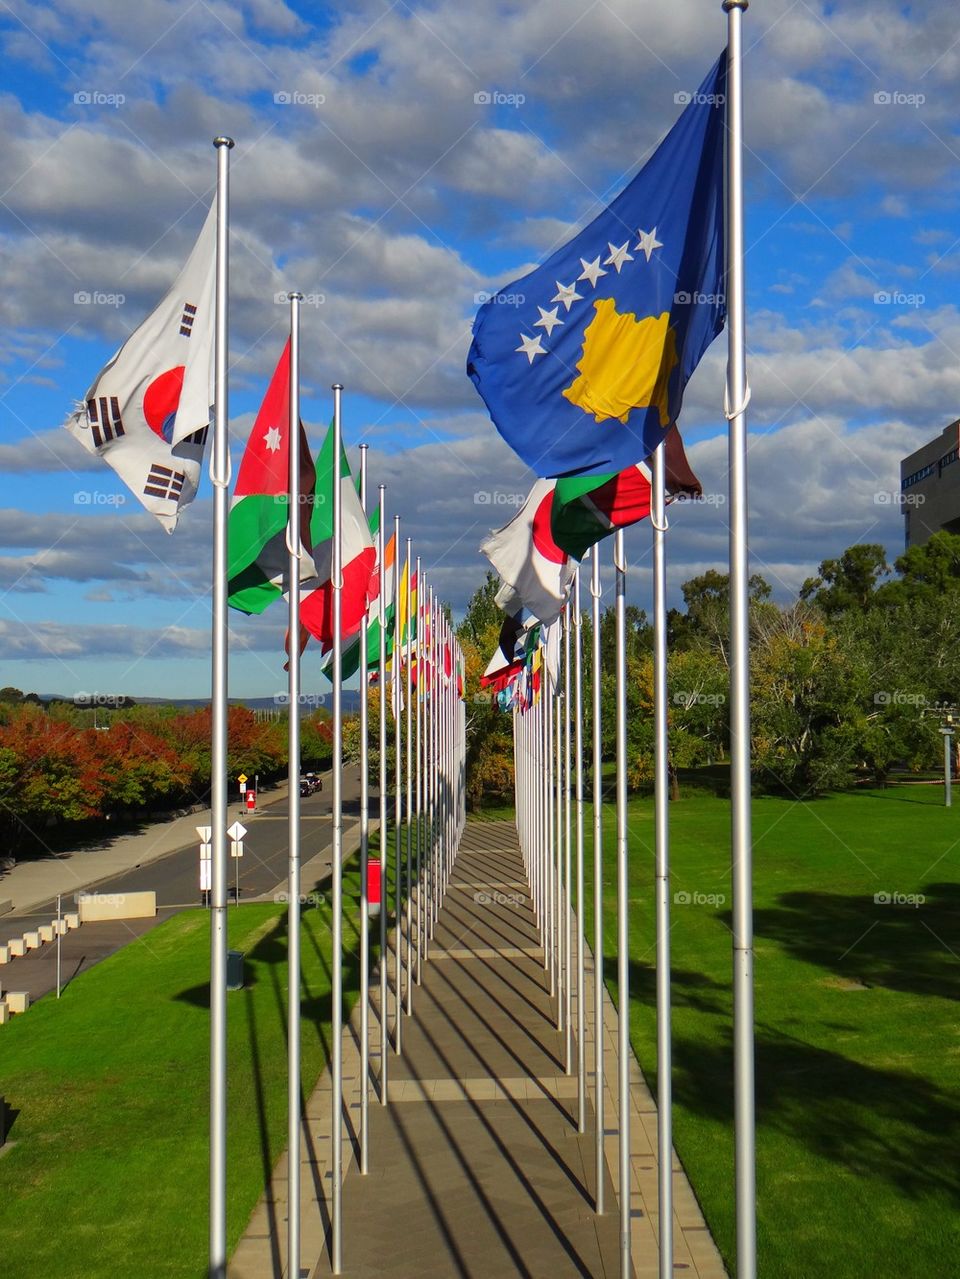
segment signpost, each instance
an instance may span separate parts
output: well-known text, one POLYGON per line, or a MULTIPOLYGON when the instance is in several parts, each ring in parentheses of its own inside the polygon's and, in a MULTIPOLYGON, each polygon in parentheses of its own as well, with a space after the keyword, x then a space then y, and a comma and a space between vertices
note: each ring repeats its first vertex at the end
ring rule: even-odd
POLYGON ((231 856, 235 863, 235 901, 239 906, 240 892, 240 860, 243 855, 243 838, 247 832, 246 828, 237 820, 228 830, 227 834, 231 841, 231 856))
POLYGON ((247 783, 248 779, 246 774, 241 773, 238 778, 239 786, 239 791, 242 798, 245 795, 247 790, 247 783))

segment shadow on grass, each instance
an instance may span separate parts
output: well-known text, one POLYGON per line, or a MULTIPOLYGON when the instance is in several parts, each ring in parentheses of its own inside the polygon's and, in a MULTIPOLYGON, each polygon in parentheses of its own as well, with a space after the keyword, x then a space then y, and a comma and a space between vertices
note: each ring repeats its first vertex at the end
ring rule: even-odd
POLYGON ((799 892, 781 894, 775 907, 758 909, 753 917, 756 935, 778 942, 792 957, 808 963, 832 968, 840 977, 855 978, 867 986, 879 986, 906 993, 960 1000, 960 964, 950 944, 960 936, 960 884, 935 881, 916 890, 910 885, 891 884, 881 894, 850 897, 831 893, 799 892), (895 899, 898 892, 903 897, 910 893, 923 898, 917 905, 895 899))

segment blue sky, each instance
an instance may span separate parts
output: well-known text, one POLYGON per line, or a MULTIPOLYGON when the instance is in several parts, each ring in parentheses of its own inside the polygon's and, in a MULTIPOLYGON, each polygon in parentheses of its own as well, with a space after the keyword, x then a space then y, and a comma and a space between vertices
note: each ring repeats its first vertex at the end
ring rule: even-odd
MULTIPOLYGON (((383 480, 439 591, 460 611, 485 570, 476 547, 532 479, 497 436, 463 368, 477 294, 515 280, 596 213, 638 169, 724 45, 725 18, 716 0, 688 0, 669 6, 555 0, 521 5, 366 3, 332 6, 144 0, 134 6, 103 0, 50 4, 10 0, 0 21, 5 73, 0 102, 0 247, 4 263, 0 357, 0 464, 8 477, 0 518, 0 682, 42 691, 201 695, 207 690, 209 492, 204 488, 171 539, 59 426, 105 360, 162 295, 190 248, 212 194, 215 133, 234 135, 230 418, 237 457, 282 342, 286 311, 273 297, 289 287, 303 290, 304 407, 315 445, 330 414, 329 383, 343 381, 348 444, 370 443, 371 483, 383 480), (114 303, 76 304, 82 291, 114 297, 114 303)), ((786 602, 820 561, 858 540, 882 541, 896 555, 903 539, 896 497, 900 457, 960 416, 960 316, 957 312, 960 18, 953 5, 765 0, 744 16, 753 563, 786 602)), ((726 559, 723 338, 709 351, 688 390, 681 426, 710 502, 674 510, 670 548, 670 588, 726 559)), ((282 688, 280 611, 235 622, 231 689, 238 695, 268 695, 282 688)), ((648 529, 629 532, 632 597, 646 603, 648 529)), ((322 683, 308 656, 305 678, 322 683)))

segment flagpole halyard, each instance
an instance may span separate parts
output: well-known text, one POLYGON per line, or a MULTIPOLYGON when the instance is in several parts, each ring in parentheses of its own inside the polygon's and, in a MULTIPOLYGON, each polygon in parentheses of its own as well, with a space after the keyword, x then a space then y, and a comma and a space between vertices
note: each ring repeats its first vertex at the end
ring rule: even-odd
POLYGON ((288 293, 290 312, 289 405, 288 424, 288 509, 287 532, 288 564, 288 632, 289 636, 288 675, 288 1135, 288 1273, 300 1275, 300 1126, 301 1122, 300 953, 300 641, 300 556, 301 548, 300 469, 300 307, 302 293, 288 293))
POLYGON ((333 725, 332 796, 332 997, 332 1270, 336 1275, 342 1272, 342 637, 341 632, 342 570, 341 484, 342 419, 341 415, 342 385, 334 384, 333 456, 332 479, 332 711, 333 725))
MULTIPOLYGON (((369 1138, 368 1126, 369 1078, 369 979, 370 945, 368 874, 369 856, 369 730, 367 630, 368 609, 365 600, 360 629, 360 830, 360 885, 361 1037, 360 1164, 361 1175, 367 1175, 369 1138)), ((360 444, 360 501, 365 516, 367 507, 367 444, 360 444)))
POLYGON ((604 1213, 605 1187, 604 1114, 604 1076, 603 961, 604 949, 603 938, 604 890, 603 871, 603 808, 602 763, 600 604, 601 592, 599 543, 594 543, 592 551, 591 602, 592 642, 593 782, 594 971, 595 1176, 596 1180, 595 1205, 597 1214, 604 1213))
POLYGON ((385 552, 386 544, 385 509, 385 484, 379 484, 379 621, 380 627, 378 660, 379 692, 379 815, 380 919, 380 1102, 385 1106, 388 1100, 388 948, 387 839, 388 835, 387 790, 386 646, 386 606, 385 602, 386 580, 385 552))
POLYGON ((217 204, 215 302, 214 419, 211 477, 214 489, 212 592, 211 788, 212 862, 211 872, 210 1045, 209 1279, 226 1279, 226 1129, 227 1049, 226 983, 227 945, 227 724, 228 702, 227 547, 228 488, 230 471, 227 384, 228 338, 229 152, 235 143, 229 137, 219 136, 214 139, 217 163, 217 204))
POLYGON ((670 937, 669 765, 666 605, 665 445, 661 444, 651 457, 651 517, 653 552, 654 620, 655 893, 656 925, 657 1089, 659 1261, 659 1279, 673 1279, 672 1112, 671 962, 670 937))
POLYGON ((623 528, 618 528, 615 535, 616 600, 616 791, 617 855, 618 1039, 619 1101, 619 1174, 621 1279, 631 1279, 631 1232, 630 1067, 629 923, 628 910, 629 897, 627 757, 626 652, 626 570, 623 528))
POLYGON ((737 1279, 756 1279, 755 1062, 754 1029, 749 669, 749 562, 747 520, 746 403, 748 396, 746 369, 743 178, 742 15, 749 0, 723 0, 728 22, 727 77, 726 216, 727 262, 726 284, 728 347, 726 398, 729 422, 730 673, 732 929, 734 1005, 734 1074, 737 1279))

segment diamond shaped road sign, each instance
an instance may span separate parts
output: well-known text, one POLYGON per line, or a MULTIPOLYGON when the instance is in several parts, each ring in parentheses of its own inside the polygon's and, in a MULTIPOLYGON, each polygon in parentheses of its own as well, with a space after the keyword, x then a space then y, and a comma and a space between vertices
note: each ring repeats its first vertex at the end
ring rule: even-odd
POLYGON ((247 832, 246 828, 238 821, 235 821, 233 825, 228 829, 227 834, 232 841, 241 841, 247 832))
POLYGON ((238 777, 238 782, 243 785, 248 779, 247 774, 241 773, 238 777))

